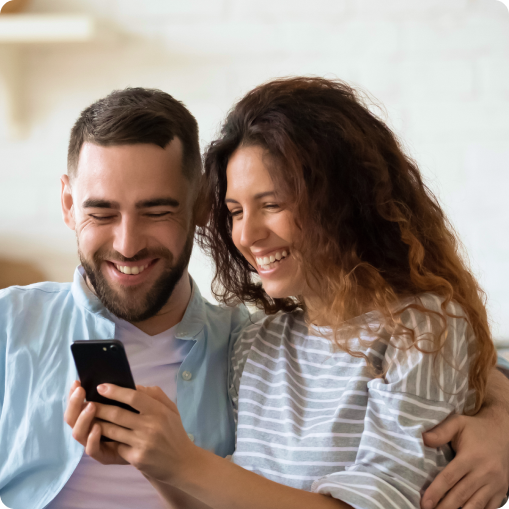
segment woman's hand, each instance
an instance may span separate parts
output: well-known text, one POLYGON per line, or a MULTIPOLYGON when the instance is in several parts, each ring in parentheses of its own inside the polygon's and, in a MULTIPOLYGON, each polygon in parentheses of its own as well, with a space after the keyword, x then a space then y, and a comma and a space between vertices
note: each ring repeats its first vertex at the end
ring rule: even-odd
MULTIPOLYGON (((131 464, 147 476, 166 483, 170 483, 173 475, 179 471, 184 463, 192 461, 199 449, 189 439, 183 426, 176 406, 158 386, 149 388, 138 386, 136 391, 109 384, 104 384, 98 387, 98 392, 105 397, 127 404, 139 411, 139 415, 115 406, 95 403, 95 417, 102 421, 94 424, 87 441, 86 451, 91 457, 100 461, 105 455, 105 443, 100 441, 101 434, 119 443, 113 444, 115 452, 126 462, 131 464)), ((109 450, 105 457, 108 459, 109 450)))
MULTIPOLYGON (((500 398, 497 405, 494 401, 484 407, 473 417, 454 415, 424 435, 425 444, 430 447, 440 447, 450 442, 457 455, 436 478, 428 488, 422 498, 421 505, 422 509, 456 509, 460 506, 464 509, 475 509, 479 508, 494 509, 499 507, 506 494, 509 484, 509 417, 504 398, 500 398)), ((506 381, 500 378, 501 388, 506 388, 506 381)))
POLYGON ((64 420, 73 430, 72 437, 85 447, 85 452, 91 456, 88 441, 91 434, 94 445, 94 459, 103 464, 120 464, 124 465, 128 463, 118 454, 118 443, 104 442, 100 442, 101 433, 100 426, 96 421, 95 417, 98 403, 85 403, 85 391, 81 386, 79 381, 75 381, 71 387, 68 400, 68 405, 64 414, 64 420), (95 444, 96 440, 99 440, 99 445, 95 444))

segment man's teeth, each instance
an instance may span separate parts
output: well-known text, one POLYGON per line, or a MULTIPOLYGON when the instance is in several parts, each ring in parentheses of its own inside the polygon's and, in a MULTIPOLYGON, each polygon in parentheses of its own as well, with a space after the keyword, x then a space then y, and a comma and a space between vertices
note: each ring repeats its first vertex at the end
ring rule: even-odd
POLYGON ((149 264, 142 266, 135 266, 131 267, 127 266, 116 265, 117 270, 118 270, 123 273, 129 275, 136 275, 142 272, 147 268, 149 264))
POLYGON ((283 250, 282 252, 277 252, 269 256, 261 257, 256 257, 257 264, 262 268, 264 269, 268 269, 269 268, 269 264, 273 263, 287 257, 288 255, 287 251, 283 250))

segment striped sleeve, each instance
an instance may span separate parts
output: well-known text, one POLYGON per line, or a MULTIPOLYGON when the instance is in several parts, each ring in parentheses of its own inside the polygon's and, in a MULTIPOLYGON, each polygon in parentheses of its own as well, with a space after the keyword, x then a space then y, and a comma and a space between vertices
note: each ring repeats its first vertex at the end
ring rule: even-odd
MULTIPOLYGON (((368 399, 364 428, 355 462, 344 470, 322 477, 313 483, 312 491, 333 496, 359 509, 420 508, 420 497, 433 479, 453 457, 450 447, 434 449, 423 446, 422 433, 432 428, 453 413, 462 413, 471 397, 468 387, 468 369, 469 347, 473 342, 473 333, 458 305, 451 304, 447 310, 460 317, 448 318, 444 354, 433 361, 433 356, 421 352, 407 339, 407 345, 399 336, 392 339, 386 351, 384 363, 387 370, 385 378, 372 379, 368 384, 368 399)), ((415 331, 419 347, 424 350, 430 350, 430 335, 438 335, 443 327, 442 323, 431 315, 409 308, 402 316, 403 324, 415 331)), ((422 305, 429 309, 440 310, 440 299, 428 295, 422 305)))
POLYGON ((262 324, 267 318, 260 313, 253 315, 253 323, 245 327, 239 335, 235 338, 231 348, 230 357, 229 381, 228 386, 229 395, 231 399, 234 413, 235 424, 237 427, 238 417, 238 405, 240 381, 245 364, 250 351, 251 346, 262 324))

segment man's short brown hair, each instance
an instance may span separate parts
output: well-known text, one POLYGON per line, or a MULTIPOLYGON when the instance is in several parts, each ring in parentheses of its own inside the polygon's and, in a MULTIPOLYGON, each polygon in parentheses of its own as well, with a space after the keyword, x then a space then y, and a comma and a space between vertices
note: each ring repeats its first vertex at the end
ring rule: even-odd
POLYGON ((184 105, 165 92, 156 89, 134 88, 114 91, 104 98, 97 101, 83 111, 71 130, 68 152, 68 173, 71 180, 76 174, 80 151, 83 143, 88 142, 103 146, 126 145, 142 143, 152 143, 164 148, 176 137, 180 139, 183 151, 182 158, 182 169, 184 176, 192 182, 201 174, 201 160, 198 136, 198 126, 195 118, 184 105))

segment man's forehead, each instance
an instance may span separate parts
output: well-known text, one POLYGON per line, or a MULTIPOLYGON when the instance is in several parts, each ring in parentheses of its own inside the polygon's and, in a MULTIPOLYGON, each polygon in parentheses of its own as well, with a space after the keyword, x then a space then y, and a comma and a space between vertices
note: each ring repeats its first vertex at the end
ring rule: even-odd
POLYGON ((182 170, 182 162, 183 148, 180 138, 176 137, 164 147, 164 148, 152 143, 118 144, 108 145, 101 145, 88 141, 84 142, 81 148, 78 163, 78 175, 80 170, 108 169, 118 163, 125 165, 132 165, 136 164, 140 166, 140 171, 145 166, 151 165, 155 162, 174 170, 182 170))
POLYGON ((82 195, 88 195, 85 199, 100 199, 114 201, 119 201, 123 197, 135 199, 135 201, 159 199, 170 196, 181 201, 185 201, 189 190, 189 182, 182 173, 181 164, 181 147, 180 142, 177 137, 164 149, 153 144, 145 144, 101 146, 89 142, 83 145, 80 155, 77 174, 72 186, 79 188, 82 195))

